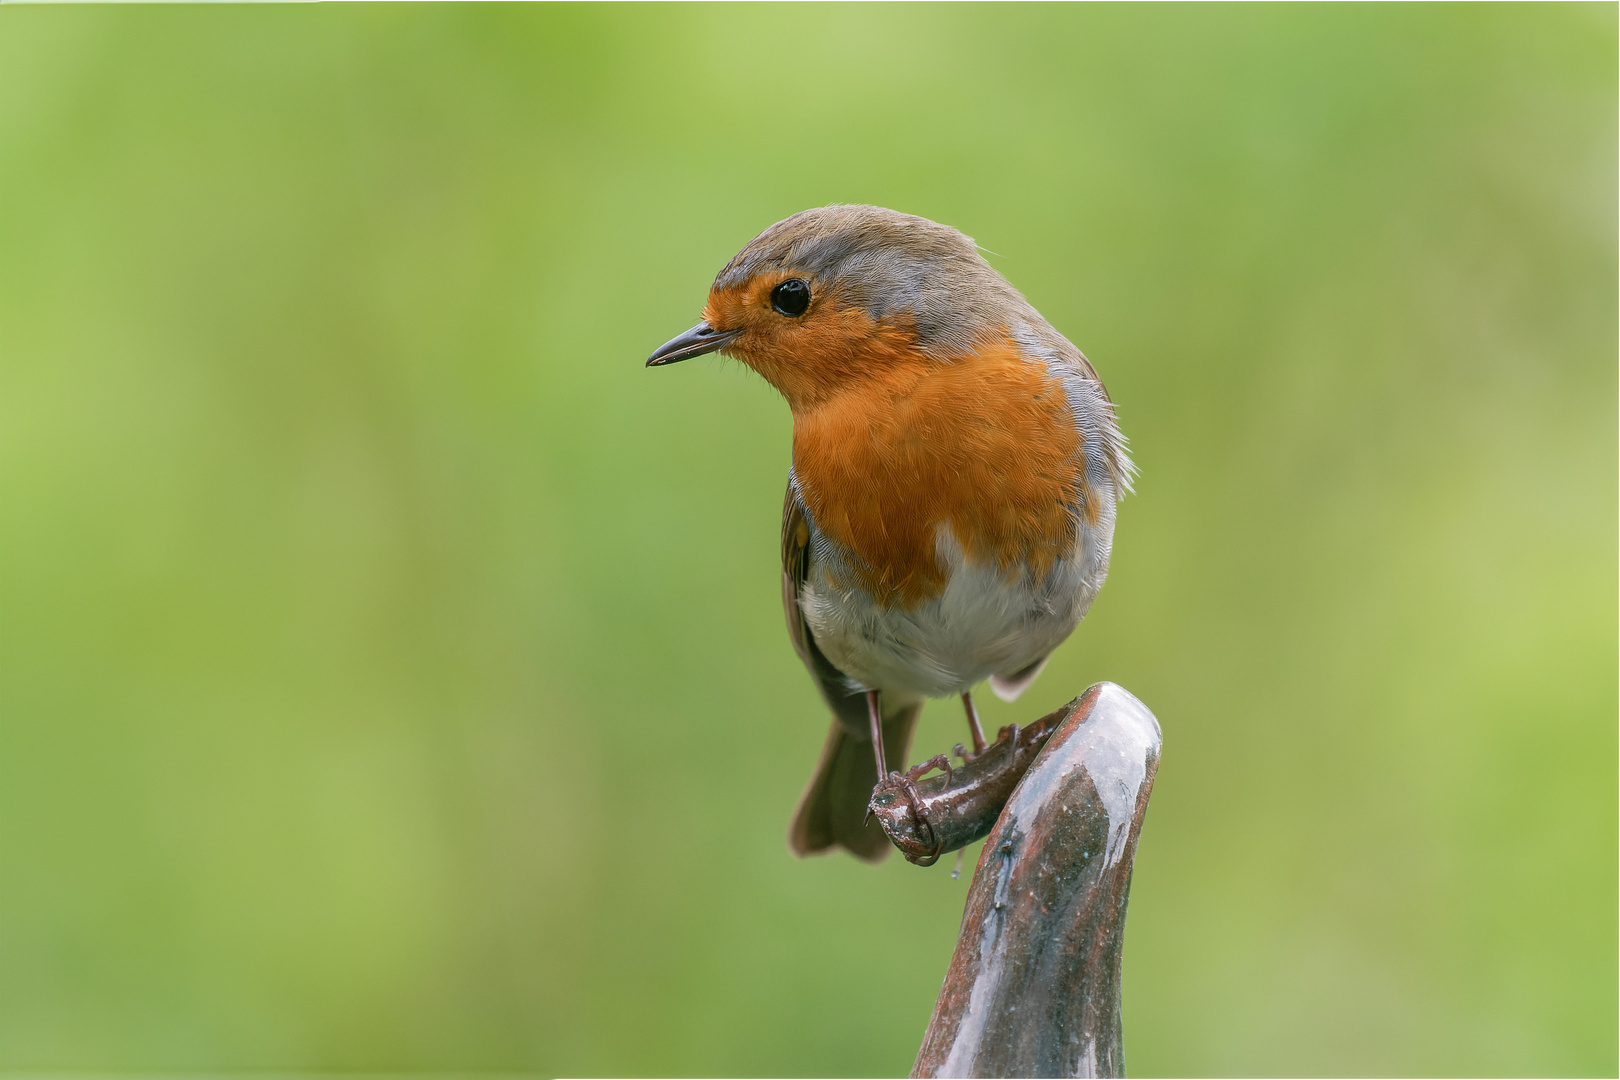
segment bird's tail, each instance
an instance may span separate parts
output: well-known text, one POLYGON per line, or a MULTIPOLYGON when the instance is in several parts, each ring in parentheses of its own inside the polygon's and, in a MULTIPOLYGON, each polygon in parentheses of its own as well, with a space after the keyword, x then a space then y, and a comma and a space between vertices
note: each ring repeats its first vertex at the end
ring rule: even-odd
MULTIPOLYGON (((877 781, 876 763, 871 740, 865 732, 857 732, 835 717, 818 763, 793 816, 788 837, 790 849, 798 856, 818 854, 840 845, 864 861, 879 862, 887 855, 891 845, 875 818, 868 818, 867 808, 877 781)), ((885 757, 890 768, 904 768, 914 727, 921 711, 921 702, 907 703, 882 720, 885 757)))

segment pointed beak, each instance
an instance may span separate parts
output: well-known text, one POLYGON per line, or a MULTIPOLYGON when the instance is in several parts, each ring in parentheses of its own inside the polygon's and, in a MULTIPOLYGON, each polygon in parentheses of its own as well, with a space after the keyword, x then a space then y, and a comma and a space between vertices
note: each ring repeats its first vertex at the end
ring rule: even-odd
POLYGON ((667 342, 656 350, 645 363, 647 367, 671 364, 704 354, 723 349, 740 335, 741 330, 722 332, 715 331, 705 322, 701 322, 690 330, 667 342))

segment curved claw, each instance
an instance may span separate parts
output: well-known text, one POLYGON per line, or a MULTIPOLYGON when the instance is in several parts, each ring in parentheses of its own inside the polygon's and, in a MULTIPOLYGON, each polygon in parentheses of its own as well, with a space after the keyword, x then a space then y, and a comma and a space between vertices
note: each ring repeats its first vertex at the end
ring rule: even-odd
POLYGON ((930 771, 937 768, 945 771, 947 787, 953 778, 953 772, 949 759, 944 755, 938 755, 909 769, 904 773, 890 772, 888 778, 904 792, 909 807, 920 832, 926 830, 928 844, 934 849, 930 854, 911 859, 917 866, 932 866, 942 854, 943 843, 930 822, 922 799, 916 787, 916 781, 930 771))

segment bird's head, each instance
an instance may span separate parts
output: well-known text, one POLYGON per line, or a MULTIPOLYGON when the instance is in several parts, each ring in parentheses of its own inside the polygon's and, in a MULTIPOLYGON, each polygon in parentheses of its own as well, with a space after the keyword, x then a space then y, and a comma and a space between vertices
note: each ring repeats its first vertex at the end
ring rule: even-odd
POLYGON ((870 206, 838 206, 805 210, 767 228, 739 252, 715 278, 699 324, 656 350, 646 364, 657 367, 715 351, 738 358, 773 383, 795 410, 810 409, 841 392, 900 367, 948 363, 994 341, 1005 341, 1013 326, 1034 314, 1020 295, 983 260, 972 241, 955 229, 918 217, 870 206))

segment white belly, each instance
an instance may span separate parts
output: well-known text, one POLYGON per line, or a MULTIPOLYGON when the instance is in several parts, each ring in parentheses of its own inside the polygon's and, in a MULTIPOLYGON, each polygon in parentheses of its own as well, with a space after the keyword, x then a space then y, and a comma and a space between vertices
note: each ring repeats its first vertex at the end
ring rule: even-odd
POLYGON ((992 675, 1010 675, 1048 654, 1072 632, 1091 605, 1106 576, 1114 522, 1113 499, 1107 499, 1096 527, 1080 527, 1074 549, 1039 581, 1027 572, 998 573, 993 567, 969 563, 948 527, 940 527, 935 550, 950 576, 943 594, 912 609, 879 607, 863 589, 838 589, 835 579, 851 580, 851 575, 837 572, 837 554, 824 542, 816 544, 800 604, 818 646, 857 688, 910 696, 941 697, 962 693, 992 675))

